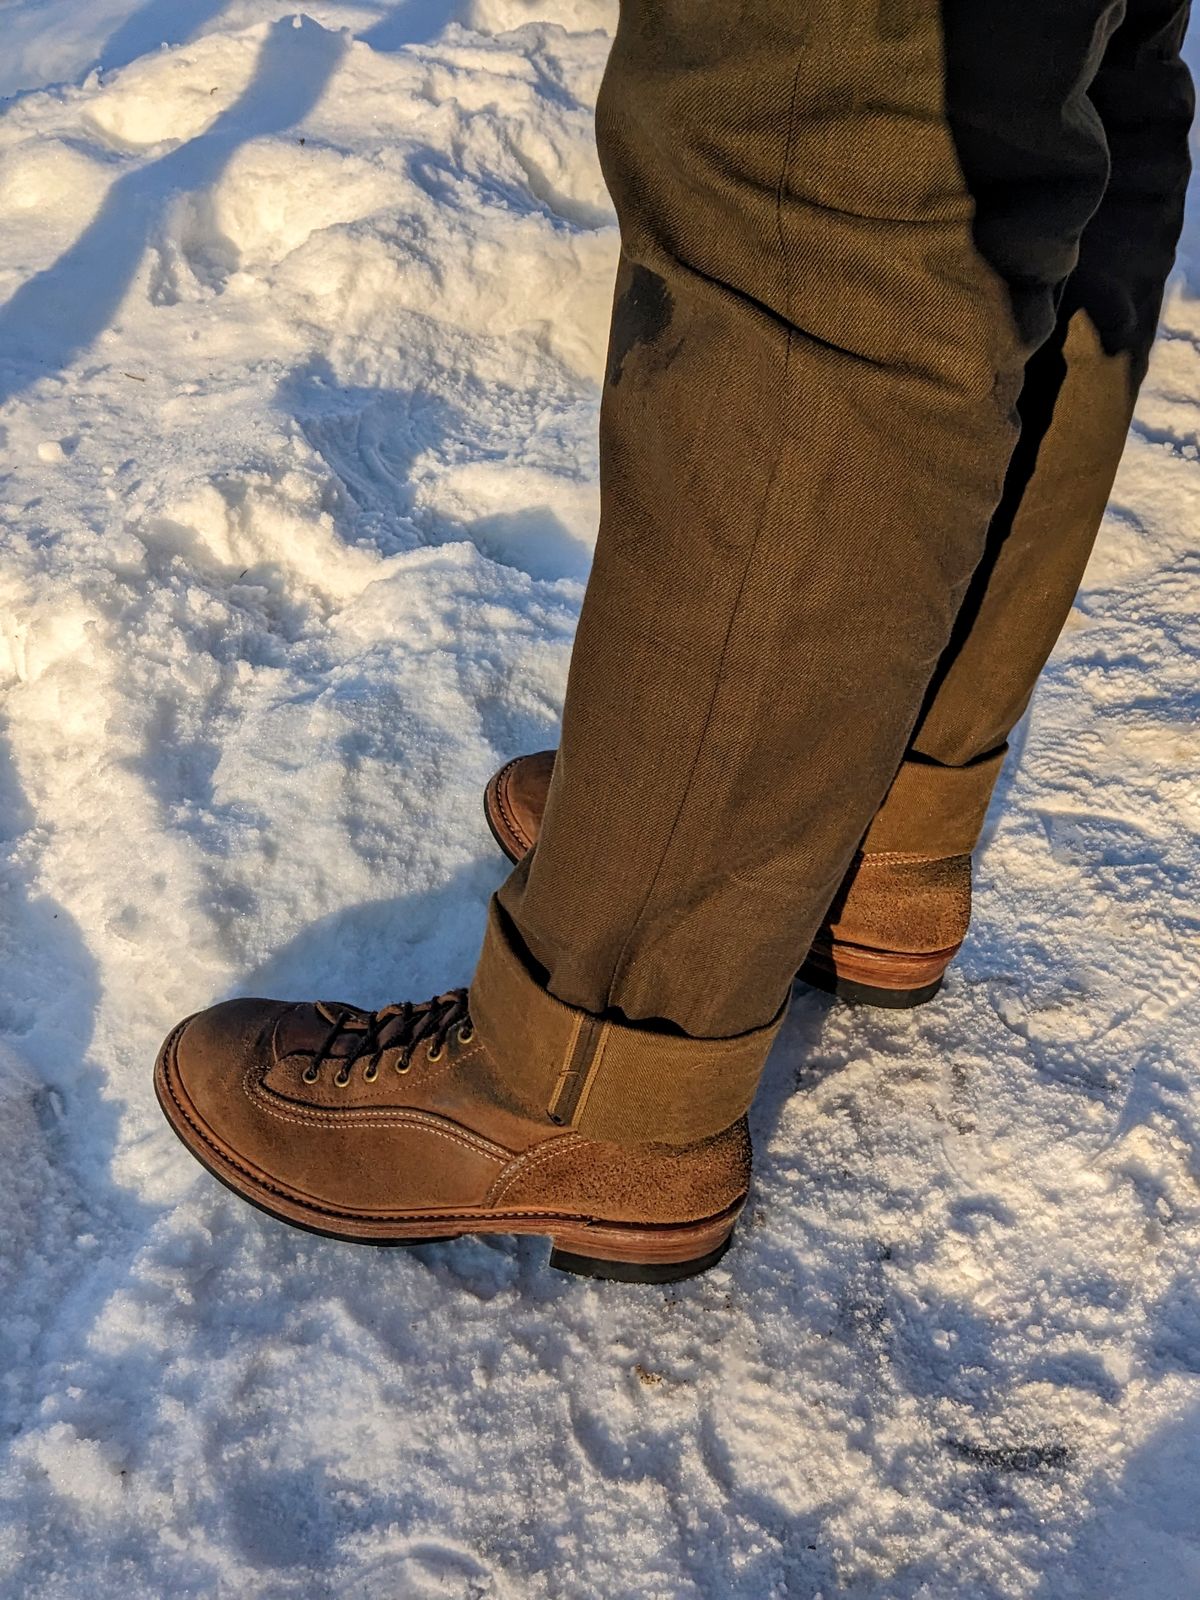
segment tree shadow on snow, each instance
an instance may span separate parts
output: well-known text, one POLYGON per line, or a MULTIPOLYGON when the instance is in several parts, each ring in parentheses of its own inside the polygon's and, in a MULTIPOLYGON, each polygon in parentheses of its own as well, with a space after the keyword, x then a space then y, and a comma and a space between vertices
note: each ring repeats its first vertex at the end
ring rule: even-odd
POLYGON ((117 27, 97 53, 96 62, 102 71, 118 70, 144 55, 155 52, 163 46, 175 46, 192 40, 207 22, 220 15, 229 0, 190 0, 183 7, 178 0, 147 0, 117 27))
POLYGON ((112 323, 167 205, 181 195, 208 188, 219 178, 241 146, 255 139, 281 134, 301 121, 317 104, 345 52, 346 39, 302 17, 296 27, 289 18, 275 23, 264 40, 253 78, 243 94, 203 133, 114 181, 95 220, 55 263, 23 284, 0 310, 0 404, 51 373, 63 370, 112 323))
MULTIPOLYGON (((149 53, 190 42, 199 35, 203 27, 223 14, 230 0, 190 0, 183 6, 179 0, 147 0, 120 23, 96 53, 96 64, 101 71, 117 71, 149 53)), ((381 52, 396 52, 414 44, 429 43, 437 39, 449 24, 461 18, 465 0, 403 0, 382 10, 378 19, 360 30, 355 37, 381 52)))
POLYGON ((449 24, 460 19, 464 6, 464 0, 405 0, 400 4, 392 6, 379 20, 356 36, 375 49, 384 52, 394 52, 414 44, 430 43, 437 39, 449 24))

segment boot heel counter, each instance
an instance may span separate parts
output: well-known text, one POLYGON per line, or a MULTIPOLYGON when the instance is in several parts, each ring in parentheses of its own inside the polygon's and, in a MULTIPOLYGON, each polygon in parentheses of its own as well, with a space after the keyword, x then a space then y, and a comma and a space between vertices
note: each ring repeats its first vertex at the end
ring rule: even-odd
POLYGON ((894 853, 880 853, 861 856, 853 866, 826 921, 826 929, 835 939, 875 949, 915 953, 950 950, 960 945, 967 934, 971 912, 971 859, 968 855, 929 859, 894 853))

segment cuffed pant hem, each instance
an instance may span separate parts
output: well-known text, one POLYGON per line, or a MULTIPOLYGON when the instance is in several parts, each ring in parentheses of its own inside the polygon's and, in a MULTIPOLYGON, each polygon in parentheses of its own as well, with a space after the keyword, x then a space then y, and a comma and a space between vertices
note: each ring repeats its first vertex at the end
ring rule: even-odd
POLYGON ((945 857, 970 854, 978 843, 992 794, 1008 749, 1006 745, 966 766, 954 767, 906 757, 868 831, 861 847, 864 853, 894 852, 929 857, 945 857))
POLYGON ((509 1092, 528 1114, 544 1117, 587 1138, 624 1144, 648 1142, 688 1145, 726 1130, 748 1109, 787 1006, 767 1026, 732 1038, 696 1039, 595 1015, 558 1002, 531 974, 501 907, 493 899, 483 948, 470 992, 471 1019, 509 1092))

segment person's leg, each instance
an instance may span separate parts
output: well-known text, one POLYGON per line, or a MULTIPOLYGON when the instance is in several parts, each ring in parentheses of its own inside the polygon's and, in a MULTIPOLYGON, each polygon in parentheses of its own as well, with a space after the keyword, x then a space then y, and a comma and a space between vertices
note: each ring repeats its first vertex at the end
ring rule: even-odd
MULTIPOLYGON (((1053 334, 1028 363, 1019 406, 1023 427, 987 541, 900 769, 808 952, 794 956, 802 977, 854 1000, 909 1006, 931 998, 967 931, 970 912, 970 859, 1013 727, 1065 619, 1099 527, 1153 340, 1162 294, 1178 237, 1189 170, 1188 135, 1193 106, 1190 77, 1180 53, 1188 9, 1187 0, 1134 0, 1108 48, 1090 92, 1111 146, 1112 176, 1101 206, 1084 231, 1078 265, 1065 286, 1053 334)), ((555 753, 540 752, 509 763, 491 780, 484 805, 497 840, 515 862, 527 853, 540 833, 555 753)))
MULTIPOLYGON (((971 863, 969 855, 941 857, 881 850, 868 856, 857 852, 808 951, 796 954, 799 981, 827 990, 852 1003, 904 1010, 933 1000, 967 932, 971 907, 971 863)), ((558 752, 544 749, 513 758, 493 774, 484 790, 484 815, 499 847, 516 865, 534 848, 540 832, 558 752)))
POLYGON ((863 845, 867 852, 910 852, 943 857, 969 853, 976 843, 1012 729, 1021 715, 1069 611, 1098 532, 1154 338, 1164 287, 1174 259, 1190 168, 1188 139, 1194 104, 1190 75, 1180 53, 1189 10, 1188 0, 1129 0, 1125 21, 1113 37, 1089 94, 1106 131, 1113 169, 1104 200, 1082 236, 1079 264, 1066 285, 1054 334, 1030 361, 1020 404, 1022 432, 986 545, 904 761, 863 845))
POLYGON ((501 929, 552 995, 585 1013, 673 1027, 697 1039, 729 1037, 768 1024, 897 768, 983 547, 1016 438, 1015 409, 1027 357, 1054 330, 1056 297, 1108 178, 1104 136, 1086 91, 1122 10, 1101 0, 905 0, 808 6, 780 0, 699 9, 688 0, 626 0, 597 115, 602 159, 621 223, 623 248, 602 417, 602 529, 574 653, 558 761, 538 846, 500 891, 501 929))

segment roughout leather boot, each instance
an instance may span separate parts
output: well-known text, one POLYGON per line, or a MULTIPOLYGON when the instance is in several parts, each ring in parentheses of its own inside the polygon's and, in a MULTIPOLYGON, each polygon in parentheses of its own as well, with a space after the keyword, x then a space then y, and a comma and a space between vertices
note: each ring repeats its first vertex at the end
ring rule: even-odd
MULTIPOLYGON (((941 987, 944 975, 966 936, 971 910, 971 860, 968 854, 937 858, 907 852, 870 852, 857 855, 797 975, 804 982, 850 1002, 890 1008, 911 1008, 932 999, 941 987)), ((485 789, 484 812, 494 838, 511 861, 518 863, 537 841, 554 770, 556 751, 546 750, 513 759, 495 774, 485 789)))
POLYGON ((485 1233, 548 1235, 553 1266, 586 1276, 664 1283, 714 1266, 725 1251, 747 1194, 751 1150, 744 1114, 778 1023, 733 1042, 653 1036, 574 1011, 534 987, 494 925, 471 992, 458 989, 422 1005, 399 1004, 371 1013, 347 1004, 232 1000, 187 1019, 170 1033, 156 1061, 155 1086, 164 1114, 191 1154, 236 1194, 279 1220, 340 1239, 381 1244, 411 1244, 485 1233))

